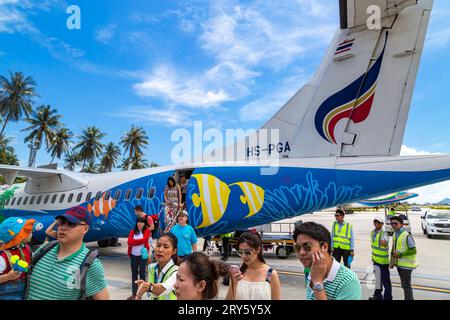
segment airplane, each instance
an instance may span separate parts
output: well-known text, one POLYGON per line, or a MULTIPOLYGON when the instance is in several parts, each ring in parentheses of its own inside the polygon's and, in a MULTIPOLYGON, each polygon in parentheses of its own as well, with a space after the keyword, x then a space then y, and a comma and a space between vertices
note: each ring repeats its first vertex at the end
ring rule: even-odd
POLYGON ((336 32, 315 75, 258 131, 278 129, 280 142, 277 147, 249 142, 239 147, 237 154, 250 161, 203 162, 101 174, 78 173, 46 168, 27 168, 15 166, 0 165, 0 172, 10 186, 2 195, 3 216, 10 217, 32 218, 36 220, 34 238, 38 241, 44 241, 44 230, 57 216, 72 206, 81 205, 93 213, 93 223, 84 241, 102 241, 109 238, 126 237, 137 221, 132 208, 140 203, 148 214, 160 213, 164 200, 163 193, 169 176, 187 175, 188 181, 186 204, 190 224, 199 236, 222 234, 289 218, 331 207, 443 181, 450 179, 450 155, 399 156, 410 106, 433 4, 433 0, 340 0, 340 27, 336 32), (368 6, 374 4, 381 8, 381 28, 372 30, 367 24, 368 6), (272 175, 261 174, 261 170, 271 165, 265 155, 274 151, 279 159, 277 173, 272 175), (12 185, 16 176, 29 178, 25 184, 12 185))

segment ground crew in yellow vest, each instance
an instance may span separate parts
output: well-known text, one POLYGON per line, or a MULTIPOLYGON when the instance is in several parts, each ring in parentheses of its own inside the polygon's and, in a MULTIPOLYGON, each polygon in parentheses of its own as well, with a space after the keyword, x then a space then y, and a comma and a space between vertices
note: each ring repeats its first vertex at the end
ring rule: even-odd
POLYGON ((354 239, 353 228, 351 224, 344 221, 345 214, 343 210, 337 208, 335 215, 336 220, 332 226, 332 246, 333 250, 332 254, 335 259, 340 263, 342 258, 345 266, 350 268, 349 257, 354 257, 354 239))
POLYGON ((403 227, 403 221, 401 217, 395 216, 390 218, 391 225, 395 231, 393 237, 393 246, 391 256, 390 267, 392 268, 396 265, 401 281, 401 285, 404 291, 404 296, 405 300, 413 300, 413 292, 411 284, 411 275, 413 270, 417 267, 416 257, 417 249, 413 238, 403 227))
POLYGON ((389 216, 387 217, 395 216, 397 214, 394 207, 391 207, 387 215, 389 216))
POLYGON ((388 246, 389 239, 387 234, 383 228, 384 220, 381 218, 375 218, 373 221, 375 228, 371 233, 372 260, 374 265, 375 281, 375 291, 373 297, 370 297, 369 300, 392 300, 392 287, 390 278, 389 263, 389 244, 388 246), (382 295, 384 286, 384 295, 382 295))

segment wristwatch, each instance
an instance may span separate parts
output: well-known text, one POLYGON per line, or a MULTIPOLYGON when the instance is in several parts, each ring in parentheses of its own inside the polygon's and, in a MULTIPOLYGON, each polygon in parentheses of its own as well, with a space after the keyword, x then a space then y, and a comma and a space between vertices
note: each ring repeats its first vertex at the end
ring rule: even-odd
POLYGON ((316 283, 313 285, 313 289, 318 291, 319 292, 323 291, 324 289, 324 287, 322 283, 316 283))
POLYGON ((151 293, 153 289, 153 285, 151 282, 148 290, 149 293, 151 293))

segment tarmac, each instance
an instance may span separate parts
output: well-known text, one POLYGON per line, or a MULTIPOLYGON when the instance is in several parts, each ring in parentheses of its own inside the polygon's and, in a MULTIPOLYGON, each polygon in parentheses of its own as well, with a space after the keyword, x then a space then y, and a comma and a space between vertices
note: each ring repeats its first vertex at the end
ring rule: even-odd
MULTIPOLYGON (((415 300, 450 300, 450 237, 443 236, 439 238, 428 239, 421 230, 421 212, 408 212, 412 228, 412 233, 416 243, 418 268, 412 272, 412 281, 415 300)), ((355 238, 355 256, 351 267, 357 274, 362 284, 362 299, 367 300, 374 292, 374 278, 372 270, 370 232, 373 228, 373 218, 385 216, 383 211, 379 212, 364 212, 347 215, 345 219, 353 225, 355 238)), ((131 276, 130 261, 127 255, 127 248, 126 239, 120 239, 121 246, 104 248, 97 248, 96 243, 89 243, 88 247, 98 249, 100 253, 100 259, 103 264, 110 292, 110 299, 123 300, 131 295, 131 276)), ((279 259, 271 249, 263 254, 267 263, 279 272, 281 284, 281 300, 305 300, 305 291, 303 267, 294 253, 286 259, 279 259)), ((312 221, 323 224, 330 229, 334 219, 334 212, 318 212, 300 216, 279 222, 312 221)), ((391 278, 393 285, 393 294, 394 300, 404 300, 403 291, 400 285, 400 279, 396 269, 391 269, 391 278)), ((226 264, 240 264, 240 259, 234 250, 226 264)), ((228 288, 220 280, 219 301, 224 299, 228 288)), ((212 258, 220 259, 220 252, 215 251, 211 253, 212 258)), ((198 249, 203 247, 203 239, 199 238, 198 249)))

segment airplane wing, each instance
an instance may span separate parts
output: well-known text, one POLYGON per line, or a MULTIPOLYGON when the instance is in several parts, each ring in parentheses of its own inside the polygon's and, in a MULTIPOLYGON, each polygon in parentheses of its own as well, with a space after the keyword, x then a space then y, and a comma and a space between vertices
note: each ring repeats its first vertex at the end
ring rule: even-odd
POLYGON ((397 193, 396 193, 381 197, 359 201, 358 203, 364 205, 373 207, 374 206, 388 205, 389 204, 407 200, 418 196, 418 194, 416 193, 403 192, 399 192, 397 193))
POLYGON ((79 176, 63 171, 51 169, 22 167, 6 165, 0 165, 0 174, 5 178, 7 185, 12 185, 16 176, 24 177, 29 179, 26 185, 25 190, 30 193, 43 192, 67 191, 73 189, 87 186, 88 181, 79 176))
POLYGON ((367 20, 373 14, 369 7, 373 5, 378 6, 381 10, 381 20, 394 16, 407 7, 416 5, 418 0, 340 0, 340 15, 341 29, 350 29, 362 27, 362 28, 367 27, 367 20))

